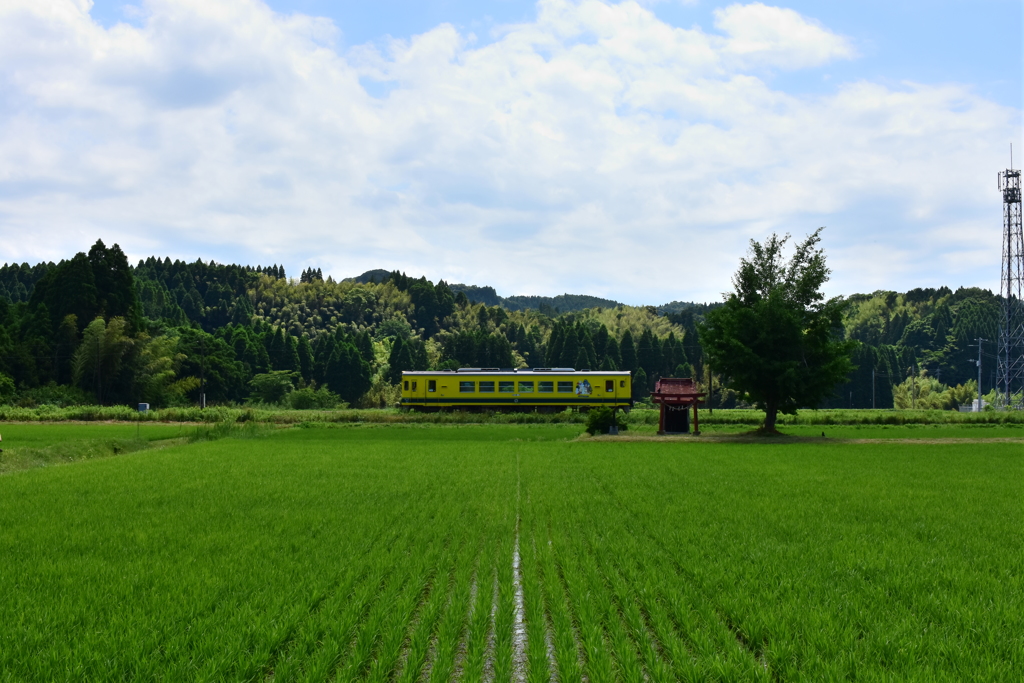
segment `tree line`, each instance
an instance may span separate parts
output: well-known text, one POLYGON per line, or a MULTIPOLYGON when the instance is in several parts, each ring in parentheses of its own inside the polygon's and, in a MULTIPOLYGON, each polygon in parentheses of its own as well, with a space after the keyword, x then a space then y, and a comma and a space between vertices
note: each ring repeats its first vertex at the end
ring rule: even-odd
MULTIPOLYGON (((548 307, 511 309, 470 300, 475 291, 392 271, 363 282, 326 280, 319 269, 306 268, 297 280, 289 280, 282 265, 253 266, 151 257, 132 266, 120 248, 98 242, 88 251, 59 262, 0 266, 0 400, 24 403, 150 403, 156 406, 195 403, 202 392, 211 403, 271 402, 324 407, 343 401, 355 405, 385 405, 395 402, 401 371, 469 367, 566 367, 633 371, 636 396, 642 399, 662 376, 694 376, 715 408, 749 405, 724 370, 707 361, 699 328, 722 303, 673 305, 661 311, 652 307, 601 306, 561 313, 548 307)), ((986 290, 942 288, 854 295, 845 300, 838 336, 851 342, 852 369, 813 407, 954 407, 976 388, 977 337, 997 338, 999 299, 986 290)), ((983 347, 983 362, 994 368, 992 345, 983 347)), ((992 372, 983 372, 983 392, 991 391, 992 372)))
POLYGON ((555 365, 633 370, 639 376, 638 395, 646 392, 649 378, 670 373, 686 359, 681 342, 683 331, 649 310, 622 306, 612 310, 595 309, 553 317, 535 310, 514 311, 473 302, 446 284, 395 272, 369 282, 338 282, 309 267, 297 281, 287 279, 283 266, 249 266, 149 258, 132 266, 118 245, 108 247, 99 241, 88 251, 57 263, 3 265, 0 275, 0 357, 0 400, 28 405, 81 403, 175 405, 196 403, 202 394, 208 403, 266 402, 325 408, 343 402, 355 405, 387 405, 395 403, 402 370, 453 369, 466 366, 511 368, 555 365))

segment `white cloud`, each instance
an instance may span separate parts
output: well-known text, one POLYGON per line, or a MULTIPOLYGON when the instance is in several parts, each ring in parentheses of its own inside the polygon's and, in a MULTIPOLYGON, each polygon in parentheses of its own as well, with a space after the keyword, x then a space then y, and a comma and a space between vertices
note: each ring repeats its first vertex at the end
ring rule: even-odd
POLYGON ((746 5, 735 4, 714 11, 716 27, 728 34, 729 38, 723 47, 725 52, 740 58, 742 64, 750 66, 776 66, 784 68, 802 68, 818 66, 837 59, 848 59, 855 56, 855 51, 847 38, 835 34, 791 9, 767 6, 760 2, 746 5))
POLYGON ((999 201, 989 182, 1006 138, 1019 133, 1019 112, 996 105, 960 85, 844 83, 828 96, 796 96, 773 88, 756 74, 763 68, 799 68, 854 56, 849 42, 795 12, 759 4, 727 7, 714 15, 723 35, 669 26, 637 3, 541 0, 536 22, 504 27, 494 41, 482 47, 449 25, 379 48, 363 46, 339 55, 333 48, 336 27, 315 17, 277 15, 257 0, 151 0, 143 5, 139 25, 104 29, 89 19, 87 2, 7 0, 0 9, 0 227, 5 260, 60 259, 100 237, 119 242, 133 257, 154 254, 322 267, 340 277, 380 266, 496 287, 504 294, 586 292, 648 304, 677 299, 711 300, 724 290, 748 239, 777 229, 802 234, 827 223, 826 246, 835 257, 837 285, 848 291, 876 288, 887 273, 894 282, 976 284, 975 270, 956 272, 959 241, 943 237, 951 211, 998 247, 999 201), (915 259, 878 257, 911 252, 915 259))

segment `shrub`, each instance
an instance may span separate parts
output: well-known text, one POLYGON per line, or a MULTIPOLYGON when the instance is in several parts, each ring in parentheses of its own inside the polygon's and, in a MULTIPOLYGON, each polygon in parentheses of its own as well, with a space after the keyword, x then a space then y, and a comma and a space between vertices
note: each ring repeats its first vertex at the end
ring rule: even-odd
POLYGON ((383 377, 378 377, 373 383, 370 389, 357 400, 356 406, 360 408, 387 408, 392 407, 400 403, 402 390, 400 384, 392 385, 383 377))
POLYGON ((625 430, 626 426, 622 421, 618 419, 617 413, 607 406, 602 406, 591 410, 587 414, 585 431, 592 435, 599 434, 607 434, 612 426, 618 426, 620 430, 625 430))
POLYGON ((266 373, 256 374, 249 382, 252 392, 252 397, 265 404, 277 404, 282 402, 291 391, 298 372, 283 371, 273 371, 266 373))
POLYGON ((331 409, 337 407, 340 402, 340 397, 334 393, 325 388, 315 389, 311 387, 305 387, 291 392, 286 396, 287 401, 291 408, 299 410, 318 410, 331 409))
POLYGON ((0 402, 5 402, 14 397, 16 390, 15 384, 11 378, 0 371, 0 402))
POLYGON ((95 397, 79 388, 74 386, 58 385, 53 381, 46 385, 30 389, 25 389, 20 392, 17 398, 18 405, 28 408, 45 405, 62 407, 95 404, 95 397))

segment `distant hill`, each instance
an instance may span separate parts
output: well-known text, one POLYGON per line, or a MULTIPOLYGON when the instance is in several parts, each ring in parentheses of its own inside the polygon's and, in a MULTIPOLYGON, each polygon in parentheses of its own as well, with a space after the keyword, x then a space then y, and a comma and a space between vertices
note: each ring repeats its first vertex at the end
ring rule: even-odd
POLYGON ((588 308, 613 308, 621 304, 612 300, 586 295, 565 294, 553 297, 524 295, 508 297, 500 297, 493 287, 458 284, 450 284, 450 289, 454 292, 463 292, 471 302, 484 304, 490 306, 501 306, 510 311, 535 310, 551 314, 579 311, 588 308))
POLYGON ((391 271, 380 269, 376 269, 367 271, 360 275, 353 278, 346 278, 342 281, 352 281, 363 284, 372 283, 379 283, 388 279, 391 275, 391 271))
POLYGON ((454 293, 463 292, 472 303, 482 303, 488 306, 498 306, 502 305, 502 299, 496 292, 493 287, 487 286, 480 286, 460 284, 452 284, 448 286, 454 293))
POLYGON ((577 311, 589 308, 613 308, 622 305, 616 301, 588 295, 576 295, 567 293, 556 297, 533 296, 514 296, 505 298, 501 301, 506 308, 513 311, 530 309, 541 310, 553 309, 557 313, 563 313, 577 311))
POLYGON ((693 302, 672 301, 672 302, 658 306, 657 309, 658 313, 663 315, 671 313, 679 313, 689 308, 691 308, 697 305, 693 302))
MULTIPOLYGON (((592 308, 614 308, 623 304, 617 301, 589 295, 571 294, 567 293, 553 297, 543 296, 521 295, 506 297, 500 296, 493 287, 457 283, 448 285, 453 293, 463 292, 472 303, 482 303, 488 306, 501 306, 510 311, 537 310, 550 315, 579 311, 592 308)), ((353 278, 344 280, 362 283, 379 283, 389 278, 392 272, 384 269, 373 269, 353 278)), ((659 314, 678 313, 695 304, 687 302, 674 301, 657 307, 659 314)))

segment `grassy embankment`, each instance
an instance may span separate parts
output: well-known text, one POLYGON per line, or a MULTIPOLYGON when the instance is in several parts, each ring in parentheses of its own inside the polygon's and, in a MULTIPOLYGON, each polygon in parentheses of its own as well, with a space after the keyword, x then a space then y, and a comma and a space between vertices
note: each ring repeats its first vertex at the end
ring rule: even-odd
MULTIPOLYGON (((21 408, 0 405, 0 422, 122 421, 129 422, 215 423, 224 422, 266 422, 278 424, 295 424, 303 422, 449 424, 584 424, 586 413, 571 411, 548 414, 532 412, 482 412, 455 411, 422 413, 398 409, 287 410, 274 407, 255 407, 169 408, 140 414, 129 406, 90 406, 21 408)), ((804 410, 795 415, 779 415, 778 426, 808 425, 1001 424, 1024 424, 1024 411, 992 411, 977 413, 935 410, 804 410)), ((756 410, 713 410, 700 409, 701 425, 736 425, 756 427, 764 421, 764 413, 756 410)), ((621 416, 631 426, 656 425, 658 421, 657 409, 639 407, 621 416)))
MULTIPOLYGON (((831 680, 843 678, 906 680, 1010 680, 1024 665, 1022 575, 1024 453, 1017 442, 892 443, 688 441, 656 444, 577 439, 577 425, 512 425, 380 428, 323 424, 320 428, 268 430, 216 427, 211 435, 240 434, 264 438, 204 441, 0 477, 0 624, 0 680, 451 680, 511 680, 518 672, 531 681, 563 680, 831 680)), ((107 429, 123 425, 8 425, 38 431, 41 448, 57 429, 107 429)))

